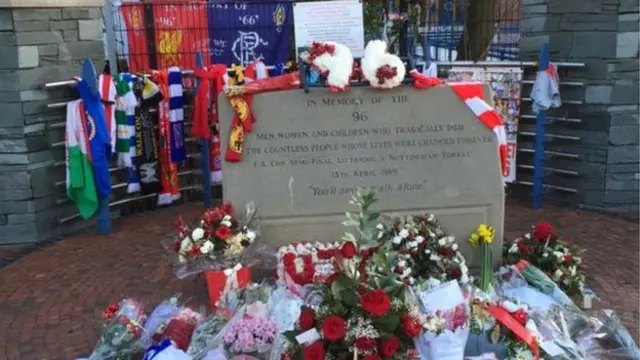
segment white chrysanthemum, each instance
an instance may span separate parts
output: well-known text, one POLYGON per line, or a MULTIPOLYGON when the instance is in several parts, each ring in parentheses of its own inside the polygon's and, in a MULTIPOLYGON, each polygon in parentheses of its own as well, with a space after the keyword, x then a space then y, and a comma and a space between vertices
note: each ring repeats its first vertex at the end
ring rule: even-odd
POLYGON ((384 230, 384 225, 381 223, 380 223, 376 225, 376 228, 379 230, 384 230))
POLYGON ((547 258, 549 255, 549 253, 545 251, 542 255, 542 257, 547 258))
POLYGON ((398 266, 402 268, 404 268, 406 266, 406 262, 405 260, 401 260, 398 262, 398 266))
POLYGON ((451 249, 455 251, 457 251, 458 247, 458 245, 459 244, 455 243, 451 245, 451 249))
POLYGON ((445 246, 447 242, 446 238, 440 238, 438 241, 438 245, 443 246, 445 246))
POLYGON ((214 249, 214 245, 211 241, 207 241, 200 247, 200 251, 202 254, 206 254, 210 252, 214 249))
POLYGON ((581 264, 582 260, 580 257, 574 257, 573 259, 576 264, 581 264))
POLYGON ((411 249, 412 248, 416 248, 418 247, 418 243, 415 241, 410 241, 407 243, 407 247, 411 249))
POLYGON ((222 219, 222 221, 231 221, 232 217, 229 215, 225 215, 222 219))
POLYGON ((220 222, 221 227, 222 226, 225 226, 230 228, 231 226, 231 221, 226 221, 224 220, 220 222))
POLYGON ((402 242, 402 238, 398 236, 395 236, 392 241, 393 241, 393 243, 397 245, 401 243, 402 242))
POLYGON ((204 236, 204 230, 201 228, 197 228, 193 230, 191 235, 193 239, 193 240, 197 241, 203 238, 204 236))
POLYGON ((247 239, 251 242, 253 242, 254 241, 256 237, 256 233, 252 231, 247 231, 245 235, 247 239))
POLYGON ((528 240, 532 239, 531 238, 531 234, 529 233, 525 233, 524 238, 528 240))
POLYGON ((422 244, 420 243, 424 242, 425 238, 423 236, 419 235, 417 236, 416 236, 415 240, 418 244, 422 244))
POLYGON ((435 254, 431 254, 429 258, 432 261, 438 261, 440 260, 440 256, 434 253, 435 254))
POLYGON ((403 239, 407 237, 409 235, 409 231, 406 229, 402 229, 399 233, 398 235, 403 239))

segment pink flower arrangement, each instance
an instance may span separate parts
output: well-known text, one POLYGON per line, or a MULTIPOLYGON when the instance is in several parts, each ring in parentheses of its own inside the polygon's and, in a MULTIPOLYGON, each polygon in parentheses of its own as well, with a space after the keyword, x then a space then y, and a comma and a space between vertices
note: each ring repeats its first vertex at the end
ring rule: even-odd
POLYGON ((264 353, 270 350, 271 346, 275 340, 277 327, 275 322, 266 317, 246 317, 231 326, 223 336, 223 340, 228 351, 235 355, 243 354, 256 355, 264 353))

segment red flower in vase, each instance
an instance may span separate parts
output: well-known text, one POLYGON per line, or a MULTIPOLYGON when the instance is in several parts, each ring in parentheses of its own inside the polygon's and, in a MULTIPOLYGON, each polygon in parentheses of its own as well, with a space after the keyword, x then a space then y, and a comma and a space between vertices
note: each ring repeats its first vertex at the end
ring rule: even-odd
POLYGON ((362 308, 373 316, 376 317, 384 316, 391 308, 391 302, 387 294, 383 290, 379 289, 374 290, 365 292, 361 297, 360 302, 362 308))
POLYGON ((344 336, 346 332, 346 321, 338 316, 333 315, 329 315, 323 319, 322 326, 322 331, 325 339, 332 341, 337 341, 341 340, 344 336))
POLYGON ((546 222, 539 222, 535 227, 532 236, 533 239, 540 242, 544 242, 548 240, 549 238, 555 234, 555 230, 554 228, 550 223, 546 222))
POLYGON ((573 261, 573 255, 571 254, 566 254, 563 259, 565 261, 563 262, 569 263, 573 261))
POLYGON ((188 255, 192 256, 196 256, 200 254, 200 246, 196 245, 193 245, 189 251, 188 250, 188 255))
POLYGON ((203 214, 203 220, 207 225, 211 225, 219 221, 223 218, 224 214, 219 208, 216 208, 208 210, 203 214))
POLYGON ((219 226, 215 231, 215 236, 221 240, 223 241, 227 239, 230 235, 230 229, 226 226, 219 226))

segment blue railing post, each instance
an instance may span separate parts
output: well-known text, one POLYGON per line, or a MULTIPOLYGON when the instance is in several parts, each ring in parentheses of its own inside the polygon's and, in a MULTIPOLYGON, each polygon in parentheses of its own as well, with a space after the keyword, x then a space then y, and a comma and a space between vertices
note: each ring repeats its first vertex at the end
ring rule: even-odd
MULTIPOLYGON (((200 157, 200 162, 202 174, 202 184, 203 188, 202 191, 204 204, 206 208, 210 208, 212 204, 211 178, 210 161, 210 139, 203 138, 199 139, 200 143, 201 156, 200 157)), ((204 66, 204 60, 201 52, 197 52, 196 57, 196 65, 201 70, 204 66)), ((195 91, 197 92, 201 80, 195 77, 195 91)), ((205 79, 204 81, 210 81, 205 79)), ((207 95, 211 97, 211 94, 207 95)), ((213 100, 217 102, 217 99, 213 100)))
MULTIPOLYGON (((532 207, 534 209, 539 209, 542 207, 544 187, 543 188, 544 174, 545 131, 546 123, 546 110, 540 109, 536 115, 535 151, 534 160, 533 188, 532 207)), ((538 71, 546 71, 549 66, 549 55, 548 44, 544 43, 542 47, 539 58, 538 65, 538 71)))

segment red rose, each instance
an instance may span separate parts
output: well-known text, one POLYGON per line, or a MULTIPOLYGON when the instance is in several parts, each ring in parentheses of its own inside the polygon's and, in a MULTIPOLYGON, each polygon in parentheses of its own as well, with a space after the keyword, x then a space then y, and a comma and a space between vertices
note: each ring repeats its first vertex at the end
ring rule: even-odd
POLYGON ((343 257, 349 259, 354 257, 357 251, 356 247, 354 243, 350 241, 344 243, 341 249, 341 253, 343 257))
POLYGON ((305 331, 310 329, 314 326, 315 322, 315 313, 310 309, 306 308, 301 311, 299 319, 299 323, 300 329, 305 331))
POLYGON ((390 357, 394 355, 396 353, 400 346, 400 340, 395 336, 393 336, 387 339, 386 339, 381 342, 379 347, 379 351, 382 356, 390 357))
POLYGON ((345 320, 337 316, 333 315, 328 315, 330 316, 325 317, 322 323, 322 331, 324 335, 324 338, 330 341, 337 341, 341 340, 344 336, 346 332, 346 324, 345 320))
POLYGON ((222 210, 225 214, 233 217, 235 215, 235 211, 233 205, 230 203, 228 202, 223 205, 222 210))
POLYGON ((206 211, 205 212, 203 216, 203 221, 204 219, 205 224, 210 225, 221 220, 224 215, 222 211, 218 208, 214 208, 206 211))
POLYGON ((360 337, 355 340, 355 346, 360 350, 370 350, 374 349, 377 345, 376 339, 372 338, 364 337, 360 337))
POLYGON ((389 297, 384 291, 380 289, 375 289, 377 290, 368 291, 364 293, 361 297, 360 301, 362 308, 373 316, 379 317, 385 315, 389 311, 391 307, 391 303, 389 297))
POLYGON ((573 261, 573 255, 571 254, 566 254, 564 257, 564 262, 567 262, 568 263, 573 261))
POLYGON ((224 226, 219 226, 215 231, 215 236, 221 240, 225 240, 229 237, 230 233, 230 229, 228 227, 224 226))
POLYGON ((419 321, 419 320, 412 316, 408 314, 404 314, 402 318, 402 328, 405 334, 410 337, 416 337, 420 334, 422 330, 422 326, 419 321))
POLYGON ((325 356, 325 350, 324 345, 322 341, 317 341, 305 348, 304 348, 303 352, 304 358, 306 360, 324 360, 325 356))
POLYGON ((461 270, 458 268, 451 268, 448 273, 450 278, 457 280, 461 278, 462 274, 461 270))
POLYGON ((366 355, 361 359, 366 360, 381 360, 379 356, 375 354, 369 354, 367 355, 366 355))
POLYGON ((547 222, 539 222, 535 227, 532 235, 533 239, 538 241, 543 242, 547 241, 549 238, 555 234, 555 230, 551 224, 547 222))
POLYGON ((527 255, 531 254, 532 250, 532 248, 528 245, 522 242, 518 242, 517 244, 517 248, 525 255, 527 255))
POLYGON ((524 326, 526 325, 528 318, 527 314, 524 310, 520 309, 519 309, 512 313, 513 318, 519 323, 524 326))

